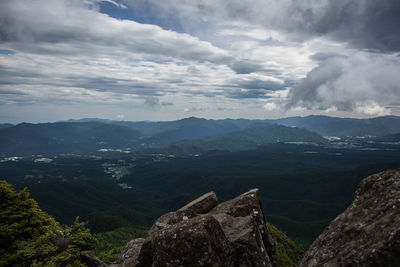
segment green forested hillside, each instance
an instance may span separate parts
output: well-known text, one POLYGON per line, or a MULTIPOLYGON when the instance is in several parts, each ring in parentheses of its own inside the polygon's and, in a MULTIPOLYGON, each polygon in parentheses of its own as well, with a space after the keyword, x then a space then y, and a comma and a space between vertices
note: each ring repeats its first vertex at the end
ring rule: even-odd
POLYGON ((276 243, 275 251, 274 255, 279 263, 279 267, 292 267, 296 266, 299 261, 300 261, 304 254, 304 250, 300 248, 288 237, 283 233, 276 228, 277 227, 267 221, 267 229, 272 239, 276 243))
POLYGON ((130 226, 132 227, 124 227, 115 229, 115 230, 102 233, 98 233, 94 235, 98 241, 98 245, 94 251, 95 255, 99 257, 103 262, 108 263, 112 263, 116 259, 123 249, 128 242, 134 239, 141 237, 145 237, 145 236, 149 228, 130 226))
POLYGON ((24 123, 11 127, 0 129, 0 154, 11 155, 53 154, 64 153, 78 153, 91 152, 101 148, 121 148, 130 147, 137 144, 140 133, 132 129, 117 125, 98 122, 70 123, 63 122, 58 123, 48 123, 36 124, 24 123))
POLYGON ((211 138, 192 140, 187 140, 178 142, 170 146, 167 150, 177 151, 184 153, 201 153, 212 150, 229 151, 239 151, 256 149, 258 147, 268 145, 268 144, 290 142, 324 144, 328 142, 325 139, 317 134, 304 129, 273 124, 273 125, 262 123, 258 123, 244 130, 228 133, 217 137, 211 138))
POLYGON ((71 226, 62 226, 51 217, 40 209, 36 201, 29 197, 29 193, 25 190, 16 192, 11 185, 1 180, 0 185, 0 266, 85 266, 82 261, 82 257, 86 250, 94 249, 96 245, 96 239, 92 236, 87 228, 77 218, 71 226))
MULTIPOLYGON (((108 232, 99 233, 92 237, 84 223, 80 223, 78 217, 71 226, 63 226, 46 213, 41 210, 36 201, 31 198, 25 189, 19 192, 15 191, 13 187, 4 181, 0 181, 0 266, 72 266, 88 266, 85 257, 88 250, 92 250, 104 263, 112 263, 118 256, 129 241, 139 237, 145 237, 148 228, 140 227, 128 227, 118 228, 108 232)), ((276 246, 275 256, 282 266, 294 266, 300 259, 303 253, 289 238, 268 222, 268 229, 276 246)))
POLYGON ((19 188, 27 187, 32 195, 40 204, 43 209, 62 223, 71 224, 77 215, 89 222, 89 226, 94 233, 106 232, 122 227, 140 226, 149 227, 157 217, 169 211, 177 209, 206 192, 215 191, 222 202, 256 187, 260 189, 262 203, 267 220, 275 224, 303 247, 307 247, 332 219, 346 208, 353 198, 355 189, 361 179, 382 170, 399 167, 400 150, 367 150, 328 148, 320 146, 285 144, 279 143, 265 146, 254 150, 234 152, 216 151, 194 156, 175 156, 167 154, 142 155, 133 153, 106 153, 89 156, 68 155, 53 157, 51 163, 35 162, 34 157, 13 161, 0 162, 0 176, 19 188))

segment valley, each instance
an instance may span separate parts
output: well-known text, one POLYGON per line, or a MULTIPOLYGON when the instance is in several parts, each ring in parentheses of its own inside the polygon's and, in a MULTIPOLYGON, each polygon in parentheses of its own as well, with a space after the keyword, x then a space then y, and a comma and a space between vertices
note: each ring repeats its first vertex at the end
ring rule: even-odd
MULTIPOLYGON (((354 192, 360 180, 373 173, 400 167, 400 144, 395 134, 383 137, 365 136, 332 136, 323 138, 317 134, 305 130, 282 126, 268 124, 231 132, 221 131, 213 137, 186 139, 176 142, 176 138, 166 145, 110 146, 98 138, 96 147, 84 152, 45 153, 30 155, 26 152, 15 155, 3 152, 0 162, 0 179, 12 183, 18 190, 27 187, 33 198, 37 200, 42 208, 62 223, 69 224, 78 216, 87 221, 90 229, 95 233, 107 232, 125 227, 149 227, 157 217, 171 210, 175 210, 206 192, 215 191, 221 202, 254 188, 259 188, 264 211, 268 221, 276 225, 304 248, 308 247, 337 214, 343 211, 354 197, 354 192)), ((79 147, 71 147, 70 152, 79 147)))

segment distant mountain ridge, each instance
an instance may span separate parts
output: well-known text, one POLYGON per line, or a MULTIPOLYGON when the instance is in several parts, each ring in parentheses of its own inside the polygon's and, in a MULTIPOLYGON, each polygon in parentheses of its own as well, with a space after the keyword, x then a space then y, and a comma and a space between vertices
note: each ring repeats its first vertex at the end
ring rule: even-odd
POLYGON ((118 121, 98 119, 99 118, 91 119, 69 120, 73 122, 79 122, 98 121, 108 123, 117 124, 130 127, 145 134, 151 134, 165 132, 165 129, 175 129, 179 125, 183 125, 198 122, 205 122, 218 124, 233 127, 237 127, 237 130, 252 127, 253 124, 258 123, 278 124, 291 127, 293 126, 306 129, 324 136, 364 136, 368 135, 373 136, 382 136, 400 133, 400 116, 384 116, 380 117, 363 119, 334 117, 318 115, 311 115, 304 117, 289 117, 277 119, 254 120, 244 119, 237 119, 209 120, 193 117, 183 119, 174 121, 156 122, 147 121, 143 122, 118 121))
POLYGON ((169 148, 176 152, 177 151, 187 153, 200 153, 212 150, 231 151, 252 150, 258 147, 274 143, 283 143, 287 142, 302 143, 323 144, 327 143, 327 140, 317 134, 301 128, 288 127, 276 124, 257 123, 250 126, 246 129, 232 132, 212 138, 192 140, 184 140, 171 145, 169 148))
POLYGON ((258 146, 279 142, 303 142, 324 144, 325 140, 320 136, 375 136, 380 137, 400 133, 400 117, 390 116, 367 119, 358 119, 336 118, 325 116, 310 116, 306 117, 292 117, 273 120, 258 120, 236 119, 210 120, 192 117, 174 121, 156 122, 139 122, 104 120, 99 118, 74 120, 63 122, 34 124, 26 123, 15 125, 7 124, 0 128, 0 155, 58 154, 56 153, 88 152, 104 148, 155 148, 168 147, 180 151, 197 151, 220 150, 234 151, 254 149, 258 146))
POLYGON ((22 123, 12 127, 0 129, 0 153, 20 155, 50 153, 50 154, 59 153, 63 153, 91 151, 101 148, 123 147, 136 145, 140 133, 128 128, 112 124, 107 124, 96 122, 68 123, 69 122, 58 122, 56 123, 33 124, 27 123, 22 123))
POLYGON ((241 129, 237 126, 227 121, 209 120, 191 117, 184 119, 170 122, 142 123, 137 123, 125 124, 129 127, 150 136, 145 140, 152 145, 161 146, 170 144, 182 140, 195 139, 207 137, 213 137, 239 130, 241 129))
POLYGON ((343 118, 324 116, 309 116, 305 117, 291 117, 275 120, 276 123, 287 126, 294 126, 304 128, 324 136, 364 136, 368 135, 375 136, 382 136, 391 134, 400 133, 400 117, 396 116, 387 116, 365 119, 343 118))
POLYGON ((0 124, 0 129, 4 128, 8 128, 14 126, 13 124, 5 123, 4 124, 0 124))

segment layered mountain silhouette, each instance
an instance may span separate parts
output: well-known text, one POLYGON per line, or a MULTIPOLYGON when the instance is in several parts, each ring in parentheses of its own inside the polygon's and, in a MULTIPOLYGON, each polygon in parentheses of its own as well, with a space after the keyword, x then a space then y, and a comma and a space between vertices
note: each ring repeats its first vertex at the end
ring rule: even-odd
POLYGON ((60 123, 56 123, 34 124, 24 123, 11 127, 0 129, 0 152, 6 154, 15 154, 20 155, 50 153, 59 153, 80 152, 90 151, 105 147, 124 147, 136 145, 141 133, 131 129, 113 124, 108 124, 97 122, 71 123, 65 122, 60 123))
POLYGON ((324 136, 330 135, 331 136, 364 136, 368 135, 375 136, 380 136, 397 133, 400 133, 400 117, 394 116, 388 116, 366 119, 343 118, 324 116, 309 116, 305 117, 292 117, 275 120, 276 123, 287 126, 294 126, 304 128, 324 136))
POLYGON ((307 117, 293 117, 274 120, 253 120, 239 119, 209 120, 192 117, 175 121, 161 122, 137 122, 90 119, 72 120, 64 122, 32 124, 28 123, 23 123, 16 125, 2 124, 0 128, 0 154, 7 155, 51 154, 57 153, 88 152, 104 148, 156 148, 167 147, 173 151, 194 152, 198 151, 219 150, 235 151, 253 149, 261 145, 280 142, 302 142, 322 144, 326 141, 320 136, 354 136, 367 135, 380 137, 388 135, 395 135, 387 138, 392 139, 400 132, 400 117, 390 116, 368 119, 356 119, 336 118, 324 116, 309 116, 307 117))

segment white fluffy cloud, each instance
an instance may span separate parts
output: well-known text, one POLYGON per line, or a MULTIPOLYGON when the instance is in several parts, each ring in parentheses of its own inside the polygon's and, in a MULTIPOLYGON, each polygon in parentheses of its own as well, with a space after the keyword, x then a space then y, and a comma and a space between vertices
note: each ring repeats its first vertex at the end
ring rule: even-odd
POLYGON ((276 104, 272 102, 268 102, 270 103, 263 104, 265 105, 263 106, 265 110, 270 111, 278 110, 279 108, 280 107, 276 104))
POLYGON ((397 20, 398 1, 386 0, 382 1, 362 0, 356 2, 348 0, 309 0, 305 1, 285 0, 280 1, 270 0, 172 0, 168 1, 150 0, 15 0, 0 2, 0 120, 18 114, 14 121, 22 121, 24 109, 27 116, 40 114, 41 106, 46 118, 53 113, 47 111, 51 105, 62 107, 66 114, 79 114, 78 110, 85 112, 81 116, 96 116, 95 111, 105 111, 100 116, 112 118, 124 113, 126 119, 173 119, 181 117, 185 108, 190 115, 210 117, 236 117, 263 118, 267 116, 299 115, 316 112, 334 113, 345 111, 350 115, 364 114, 372 116, 399 112, 398 76, 400 63, 397 57, 391 53, 399 47, 397 20), (102 9, 105 4, 116 12, 124 11, 125 20, 102 9), (289 112, 283 113, 285 102, 289 112))
POLYGON ((233 60, 228 52, 214 46, 208 42, 202 41, 195 37, 188 35, 165 30, 158 26, 142 24, 129 20, 119 20, 98 12, 83 2, 72 0, 60 0, 56 1, 44 0, 16 0, 14 1, 3 1, 0 5, 0 15, 2 19, 0 26, 0 36, 10 49, 25 52, 49 54, 57 54, 75 56, 86 56, 91 54, 96 56, 113 55, 128 55, 133 53, 153 56, 157 58, 166 57, 219 64, 229 63, 233 60))
POLYGON ((360 52, 348 57, 332 57, 320 63, 320 65, 308 73, 306 77, 295 87, 294 87, 289 95, 288 107, 301 106, 313 109, 352 111, 369 115, 385 115, 389 113, 387 107, 400 102, 400 59, 395 56, 360 52))

